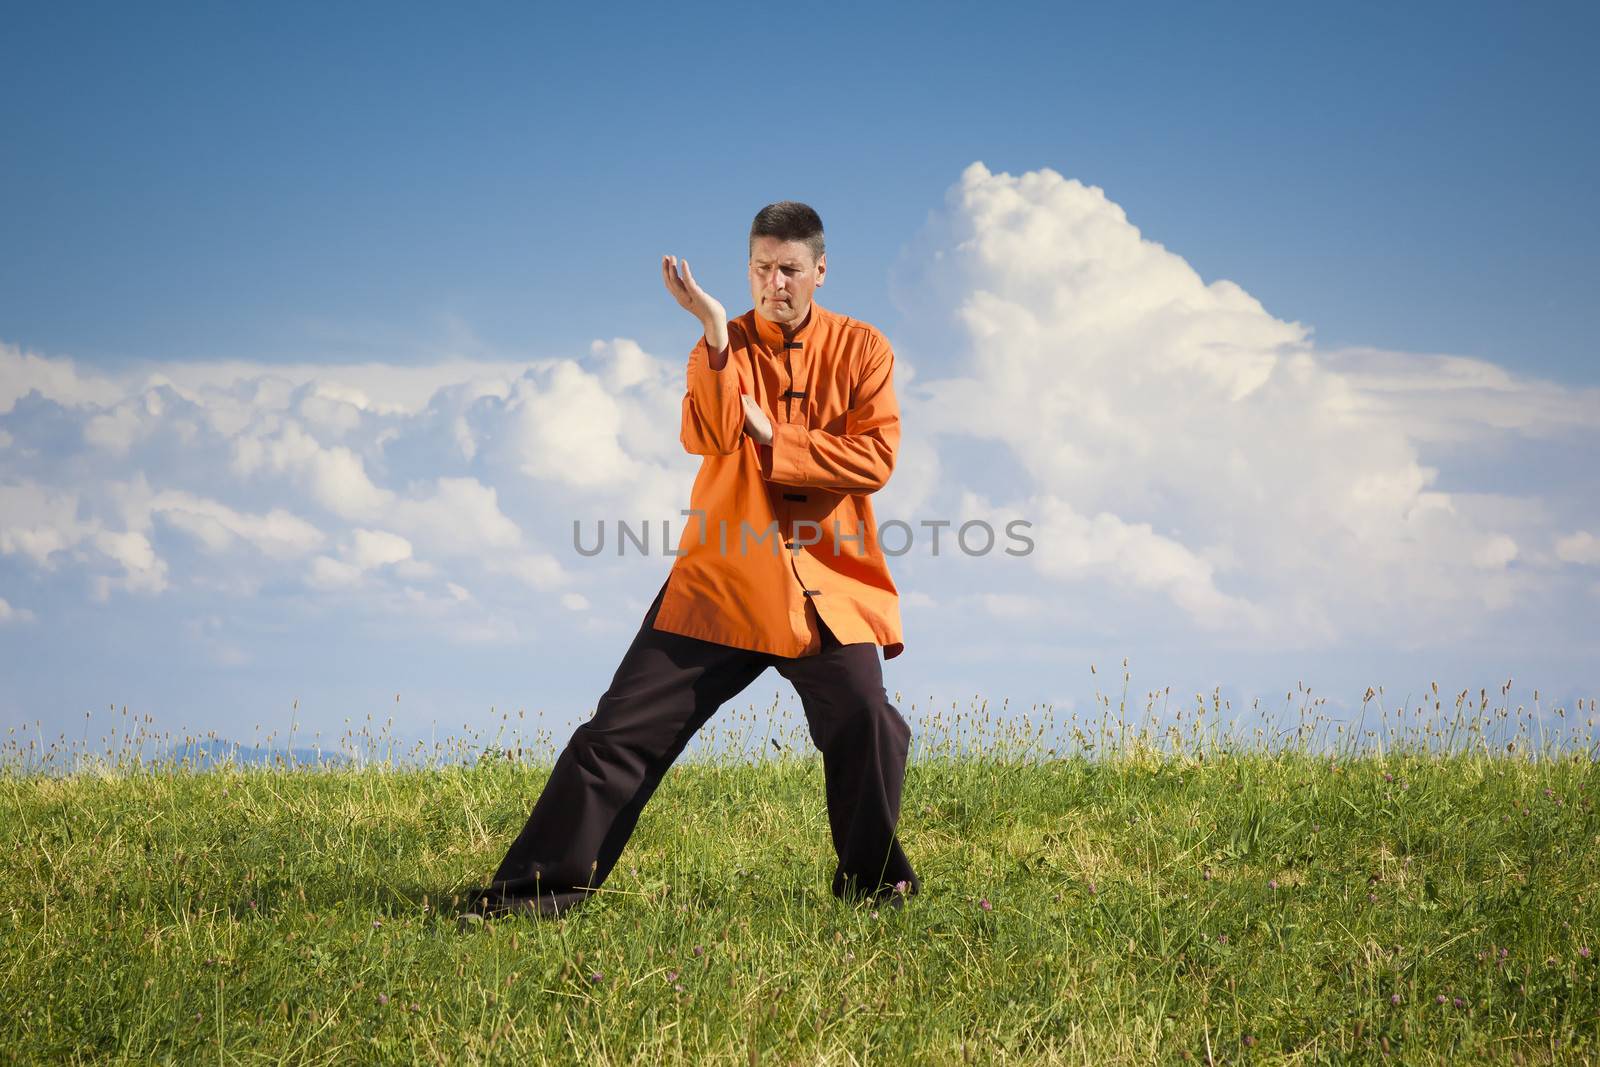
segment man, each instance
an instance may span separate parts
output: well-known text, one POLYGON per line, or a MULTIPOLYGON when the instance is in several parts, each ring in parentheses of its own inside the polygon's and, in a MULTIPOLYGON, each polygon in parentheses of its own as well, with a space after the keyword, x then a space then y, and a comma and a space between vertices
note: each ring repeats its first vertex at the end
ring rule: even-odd
POLYGON ((715 711, 772 666, 795 686, 823 761, 830 832, 838 859, 831 890, 838 897, 898 902, 921 887, 895 836, 910 730, 884 691, 877 646, 890 658, 903 651, 897 594, 879 546, 869 497, 890 475, 899 438, 899 413, 892 387, 893 352, 876 328, 818 306, 812 297, 827 272, 822 223, 810 206, 785 200, 757 213, 748 236, 752 309, 730 322, 722 305, 698 285, 686 263, 664 255, 661 268, 667 290, 704 328, 689 357, 680 436, 686 451, 702 456, 679 554, 591 720, 575 729, 530 817, 489 883, 470 902, 474 912, 559 914, 599 888, 612 870, 648 799, 688 741, 715 711))

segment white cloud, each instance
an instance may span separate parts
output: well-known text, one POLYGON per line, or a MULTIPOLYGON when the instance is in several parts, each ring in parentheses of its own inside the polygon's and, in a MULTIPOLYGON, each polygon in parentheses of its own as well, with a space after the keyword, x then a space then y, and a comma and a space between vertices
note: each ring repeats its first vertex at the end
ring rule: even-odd
POLYGON ((55 566, 55 556, 77 545, 93 534, 95 524, 78 519, 78 497, 76 493, 51 489, 29 482, 0 486, 0 554, 21 556, 46 569, 55 566))
POLYGON ((243 477, 265 472, 293 477, 319 505, 341 518, 348 520, 370 519, 383 512, 393 500, 393 494, 374 485, 367 475, 363 458, 345 445, 324 447, 296 421, 286 420, 271 433, 261 436, 242 435, 234 441, 234 470, 243 477))
POLYGON ((356 585, 361 581, 362 571, 359 566, 326 556, 319 556, 312 560, 307 580, 317 588, 327 590, 344 588, 356 585))
POLYGON ((0 415, 12 411, 17 401, 35 390, 44 397, 67 405, 92 404, 108 407, 125 395, 124 389, 111 380, 97 376, 79 374, 75 363, 69 359, 48 358, 24 351, 13 345, 0 342, 0 415))
POLYGON ((404 561, 412 557, 412 545, 404 538, 386 531, 358 528, 351 531, 351 546, 347 554, 348 561, 361 570, 367 570, 404 561))
POLYGON ((35 620, 34 614, 29 609, 17 608, 13 606, 3 598, 0 598, 0 625, 29 623, 35 620))
POLYGON ((212 553, 226 551, 239 542, 247 543, 272 559, 291 559, 305 555, 321 546, 326 538, 314 525, 282 509, 273 509, 264 514, 242 513, 222 503, 179 490, 166 490, 149 497, 150 514, 193 537, 212 553))
MULTIPOLYGON (((984 517, 1001 535, 1000 547, 980 561, 953 551, 892 562, 908 614, 920 615, 912 647, 937 648, 950 607, 976 608, 1000 649, 1043 619, 1085 627, 1114 616, 1125 634, 1159 623, 1218 644, 1324 646, 1359 636, 1421 635, 1438 643, 1510 606, 1547 604, 1573 586, 1560 565, 1600 563, 1600 513, 1578 495, 1477 483, 1445 461, 1469 443, 1558 441, 1577 455, 1593 447, 1600 392, 1526 379, 1480 360, 1355 348, 1319 351, 1307 325, 1278 319, 1236 283, 1204 280, 1182 257, 1145 237, 1103 191, 1045 170, 1014 177, 973 164, 908 252, 894 281, 906 326, 893 342, 905 429, 893 479, 872 505, 883 518, 984 517), (1032 520, 1030 556, 1003 556, 1009 519, 1032 520)), ((420 365, 160 363, 104 374, 0 344, 0 557, 73 595, 164 594, 226 619, 259 596, 266 612, 350 610, 372 625, 428 626, 451 641, 523 641, 616 626, 612 610, 668 564, 579 557, 569 548, 572 521, 680 522, 697 462, 676 438, 690 330, 679 349, 657 357, 625 337, 596 340, 580 358, 420 365)), ((213 654, 248 642, 207 631, 213 654)))
POLYGON ((110 589, 120 586, 131 591, 157 593, 167 588, 166 563, 157 557, 149 540, 139 532, 101 529, 94 534, 93 543, 96 549, 122 566, 125 575, 120 582, 101 581, 98 595, 103 599, 110 589))
POLYGON ((1406 433, 1413 441, 1448 444, 1470 443, 1501 432, 1532 438, 1559 438, 1594 431, 1594 413, 1600 409, 1600 388, 1569 386, 1543 380, 1520 377, 1489 361, 1461 356, 1394 352, 1364 346, 1319 352, 1319 360, 1352 386, 1347 398, 1350 408, 1372 421, 1404 421, 1406 433))
POLYGON ((1558 558, 1565 562, 1583 564, 1600 564, 1600 539, 1584 529, 1560 538, 1556 543, 1556 553, 1558 558))
POLYGON ((998 442, 1008 449, 1015 485, 996 507, 1037 523, 1031 564, 1042 578, 1115 603, 1138 591, 1162 597, 1201 629, 1263 643, 1326 643, 1348 635, 1464 624, 1476 608, 1499 609, 1534 591, 1539 579, 1517 548, 1527 519, 1466 506, 1423 455, 1422 444, 1482 432, 1575 432, 1596 396, 1523 380, 1478 361, 1347 351, 1332 360, 1313 347, 1308 327, 1276 318, 1230 280, 1205 281, 1179 256, 1143 235, 1102 191, 1046 169, 1012 177, 974 163, 903 259, 893 280, 922 372, 907 404, 909 417, 937 433, 945 499, 954 505, 963 485, 987 485, 1006 472, 961 463, 973 440, 998 442), (1420 431, 1413 426, 1411 403, 1424 400, 1420 431), (1495 403, 1517 413, 1490 419, 1495 403))

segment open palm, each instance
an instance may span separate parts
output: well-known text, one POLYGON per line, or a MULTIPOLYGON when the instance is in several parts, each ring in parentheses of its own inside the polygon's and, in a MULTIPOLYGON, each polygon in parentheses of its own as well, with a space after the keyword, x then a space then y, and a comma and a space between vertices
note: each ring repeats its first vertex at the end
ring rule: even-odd
POLYGON ((722 304, 700 287, 694 278, 686 260, 682 261, 680 274, 678 257, 667 255, 662 259, 662 269, 665 285, 678 304, 705 324, 726 321, 726 312, 722 304))

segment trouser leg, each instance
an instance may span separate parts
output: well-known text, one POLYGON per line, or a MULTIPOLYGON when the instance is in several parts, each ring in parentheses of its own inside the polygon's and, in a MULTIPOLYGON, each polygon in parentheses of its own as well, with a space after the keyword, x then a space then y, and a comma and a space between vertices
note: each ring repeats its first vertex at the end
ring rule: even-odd
POLYGON ((887 698, 877 646, 868 642, 841 645, 824 626, 822 651, 806 657, 774 659, 777 670, 795 686, 805 712, 811 737, 822 753, 830 830, 838 861, 831 891, 841 897, 887 893, 899 882, 907 883, 908 892, 916 892, 921 884, 895 835, 910 739, 910 728, 887 698))
POLYGON ((772 657, 653 629, 653 622, 662 600, 659 592, 590 721, 579 726, 562 752, 526 824, 508 850, 483 898, 490 903, 537 897, 542 906, 558 908, 577 901, 606 881, 643 809, 665 773, 693 735, 718 708, 749 685, 766 667, 772 657))

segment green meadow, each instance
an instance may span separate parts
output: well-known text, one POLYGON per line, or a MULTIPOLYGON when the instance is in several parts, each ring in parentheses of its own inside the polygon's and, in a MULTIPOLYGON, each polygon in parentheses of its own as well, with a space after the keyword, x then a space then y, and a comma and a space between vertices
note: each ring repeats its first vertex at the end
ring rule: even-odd
POLYGON ((560 920, 460 921, 455 895, 486 880, 537 797, 553 756, 552 737, 525 717, 496 715, 497 732, 402 752, 368 725, 329 746, 356 757, 342 766, 196 766, 149 757, 149 726, 126 721, 115 737, 48 744, 22 730, 8 738, 0 782, 0 1059, 17 1062, 758 1064, 1600 1062, 1600 779, 1588 730, 1551 740, 1548 725, 1592 720, 1594 705, 1533 712, 1489 691, 1386 703, 1372 692, 1357 723, 1333 725, 1304 689, 1245 729, 1216 698, 1175 708, 1164 692, 1132 711, 1123 696, 1098 696, 1091 712, 901 706, 916 733, 899 831, 925 887, 898 910, 835 902, 820 767, 801 726, 754 707, 723 709, 700 748, 669 772, 604 892, 560 920))

